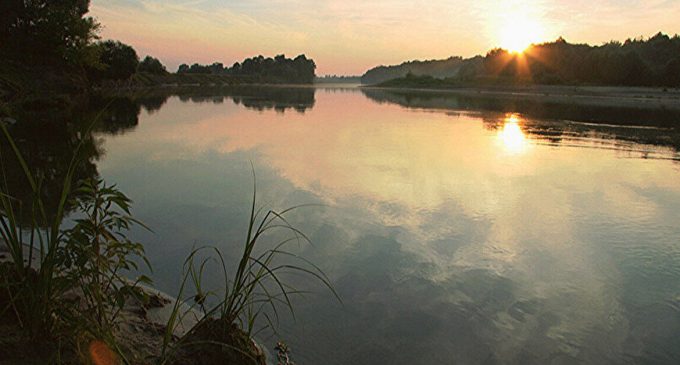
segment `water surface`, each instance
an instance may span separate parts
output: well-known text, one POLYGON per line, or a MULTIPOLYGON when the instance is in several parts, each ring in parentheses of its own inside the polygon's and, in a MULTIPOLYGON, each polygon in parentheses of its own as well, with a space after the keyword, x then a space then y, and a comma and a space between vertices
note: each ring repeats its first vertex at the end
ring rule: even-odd
MULTIPOLYGON (((134 211, 155 233, 134 231, 135 238, 145 242, 157 285, 172 294, 177 288, 182 261, 193 245, 217 245, 233 258, 244 238, 252 189, 251 162, 257 176, 259 203, 279 209, 299 204, 321 204, 295 211, 290 222, 308 234, 314 246, 302 245, 298 250, 327 273, 345 305, 340 304, 320 286, 310 285, 316 293, 296 300, 296 321, 284 317, 278 336, 261 338, 270 347, 280 337, 290 344, 298 364, 467 364, 680 363, 680 161, 677 112, 625 110, 472 101, 451 95, 411 94, 331 88, 272 88, 182 93, 178 96, 137 99, 137 113, 127 128, 98 132, 96 169, 107 182, 115 183, 135 201, 134 211)), ((304 277, 289 279, 307 288, 304 277)))

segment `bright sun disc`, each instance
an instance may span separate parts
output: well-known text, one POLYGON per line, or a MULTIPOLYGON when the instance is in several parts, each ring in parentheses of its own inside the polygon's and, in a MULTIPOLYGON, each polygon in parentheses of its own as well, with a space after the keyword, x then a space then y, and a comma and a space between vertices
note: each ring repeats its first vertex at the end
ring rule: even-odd
POLYGON ((542 28, 537 22, 521 17, 515 17, 514 19, 510 19, 507 25, 501 28, 501 47, 515 53, 522 53, 533 43, 539 42, 542 37, 542 28))

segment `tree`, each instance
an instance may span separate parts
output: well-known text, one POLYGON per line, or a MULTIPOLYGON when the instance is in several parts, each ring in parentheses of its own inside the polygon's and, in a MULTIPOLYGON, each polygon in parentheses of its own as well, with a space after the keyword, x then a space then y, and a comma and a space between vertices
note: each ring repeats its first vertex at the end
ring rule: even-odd
POLYGON ((83 64, 89 60, 91 42, 96 38, 96 32, 99 26, 92 17, 84 17, 89 9, 89 0, 33 0, 29 1, 21 0, 1 0, 0 5, 0 53, 5 58, 36 64, 49 64, 57 62, 73 64, 83 64))
POLYGON ((293 66, 297 72, 297 82, 306 83, 313 83, 315 72, 316 66, 313 60, 309 59, 308 60, 304 54, 302 55, 298 55, 293 61, 293 66))
POLYGON ((99 71, 94 73, 101 79, 122 80, 127 79, 134 74, 139 63, 139 60, 135 50, 130 46, 117 41, 108 40, 97 44, 100 49, 100 59, 101 66, 99 71))
POLYGON ((230 74, 235 75, 236 75, 240 74, 241 70, 241 65, 239 62, 235 62, 230 69, 227 70, 230 74))
POLYGON ((197 63, 193 63, 195 64, 192 64, 188 71, 188 73, 198 74, 202 74, 209 73, 208 68, 208 66, 201 65, 197 63))
POLYGON ((224 73, 224 68, 223 64, 218 62, 215 62, 211 65, 206 67, 208 68, 209 73, 214 74, 220 74, 224 73))
POLYGON ((672 60, 665 66, 664 71, 664 82, 667 86, 680 87, 680 56, 672 60))
POLYGON ((293 59, 286 58, 282 53, 273 58, 260 55, 255 57, 245 59, 242 63, 236 62, 231 67, 225 67, 222 63, 216 62, 210 65, 203 65, 196 63, 190 66, 183 64, 179 66, 177 73, 208 74, 226 74, 236 76, 247 76, 249 79, 260 82, 277 83, 313 83, 315 76, 315 72, 316 66, 313 60, 309 59, 304 55, 300 55, 293 59))
POLYGON ((158 59, 150 56, 146 56, 139 64, 137 68, 137 72, 143 72, 147 73, 160 75, 164 75, 168 73, 166 68, 158 59))

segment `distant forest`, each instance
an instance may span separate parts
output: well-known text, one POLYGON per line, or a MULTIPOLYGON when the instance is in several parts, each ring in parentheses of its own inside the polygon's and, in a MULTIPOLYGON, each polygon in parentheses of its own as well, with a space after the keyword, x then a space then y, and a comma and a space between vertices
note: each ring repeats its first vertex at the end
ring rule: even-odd
POLYGON ((286 58, 285 55, 278 55, 273 58, 260 56, 245 59, 242 63, 235 62, 231 67, 225 67, 222 63, 216 62, 210 65, 201 65, 196 63, 190 66, 186 64, 180 65, 177 71, 178 74, 222 74, 236 76, 245 76, 260 82, 281 83, 313 83, 315 76, 315 72, 316 66, 313 60, 309 59, 304 55, 300 55, 293 59, 286 58))
POLYGON ((518 84, 593 85, 622 86, 649 86, 680 87, 680 37, 676 35, 672 37, 659 33, 648 39, 629 39, 622 43, 614 41, 598 46, 592 46, 585 44, 572 44, 561 38, 553 42, 533 45, 523 53, 515 54, 502 49, 491 50, 483 57, 479 56, 469 59, 451 58, 439 61, 409 62, 396 66, 382 66, 371 69, 362 76, 362 83, 375 84, 391 79, 404 77, 408 74, 429 76, 446 81, 450 84, 518 84))
MULTIPOLYGON (((162 62, 150 55, 141 59, 133 47, 116 40, 100 40, 98 35, 101 25, 93 18, 88 15, 90 0, 35 0, 31 1, 11 0, 1 0, 0 8, 0 100, 8 100, 33 95, 64 94, 81 93, 94 86, 108 86, 113 87, 138 84, 139 79, 173 83, 184 82, 168 72, 162 62)), ((312 83, 315 76, 315 62, 301 55, 291 60, 281 55, 274 58, 253 57, 227 68, 218 63, 208 66, 193 65, 180 67, 180 73, 217 73, 225 76, 220 78, 220 82, 256 83, 261 82, 312 83)))
POLYGON ((403 77, 410 73, 416 75, 426 75, 438 78, 449 78, 457 76, 460 69, 464 62, 470 62, 470 60, 465 60, 461 57, 451 57, 444 60, 408 61, 398 65, 386 66, 378 66, 367 71, 361 78, 361 84, 377 84, 389 80, 403 77))

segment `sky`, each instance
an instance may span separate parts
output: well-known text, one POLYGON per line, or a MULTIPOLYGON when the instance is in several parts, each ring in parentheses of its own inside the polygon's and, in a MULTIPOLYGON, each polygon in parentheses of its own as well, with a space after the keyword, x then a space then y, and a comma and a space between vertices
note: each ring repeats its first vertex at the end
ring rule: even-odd
POLYGON ((314 59, 317 65, 317 74, 360 75, 373 66, 395 64, 414 59, 440 59, 455 56, 469 57, 485 53, 494 47, 519 48, 530 42, 552 41, 561 36, 571 43, 599 44, 612 40, 652 36, 660 31, 672 35, 680 32, 680 0, 409 0, 112 0, 91 0, 90 13, 103 25, 99 35, 105 39, 115 39, 134 46, 141 58, 148 54, 158 58, 173 72, 179 64, 223 62, 226 66, 255 55, 272 56, 283 53, 290 58, 302 53, 314 59))

